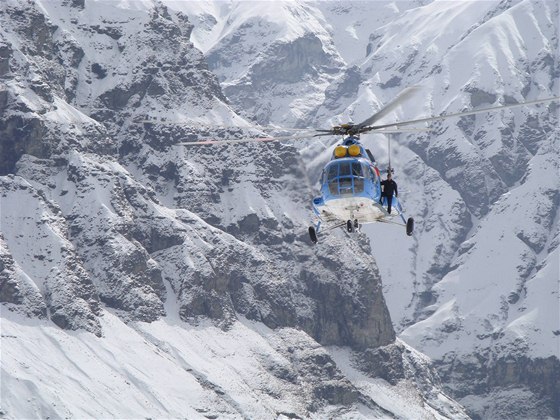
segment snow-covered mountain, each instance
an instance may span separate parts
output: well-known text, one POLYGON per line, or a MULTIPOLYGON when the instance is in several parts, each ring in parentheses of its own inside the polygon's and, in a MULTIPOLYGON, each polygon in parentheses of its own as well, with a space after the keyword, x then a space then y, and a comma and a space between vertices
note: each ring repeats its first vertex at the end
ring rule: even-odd
MULTIPOLYGON (((392 227, 375 225, 366 229, 384 281, 384 290, 394 324, 402 339, 434 358, 451 394, 468 407, 471 415, 495 418, 560 416, 560 349, 559 244, 558 211, 560 200, 558 102, 433 123, 428 134, 392 137, 392 157, 409 215, 415 216, 418 226, 412 243, 392 227)), ((218 3, 220 8, 200 10, 191 3, 184 4, 195 23, 193 41, 205 51, 231 102, 241 109, 250 109, 260 123, 326 128, 331 123, 363 120, 409 85, 421 85, 424 91, 388 118, 386 122, 514 103, 560 94, 559 33, 559 7, 557 1, 519 1, 464 1, 275 3, 274 13, 262 13, 256 24, 248 3, 218 3), (233 67, 213 57, 228 57, 233 39, 237 49, 252 57, 233 67), (309 54, 300 45, 313 49, 313 36, 320 41, 320 51, 309 54), (285 67, 286 56, 278 51, 292 51, 292 68, 285 67), (285 73, 281 79, 266 69, 279 68, 285 73), (293 22, 297 17, 311 15, 300 24, 293 22), (248 86, 268 86, 251 91, 248 86)), ((313 182, 330 151, 315 143, 302 151, 313 182)), ((386 138, 370 134, 364 140, 382 161, 387 161, 386 138)))
POLYGON ((2 339, 1 413, 4 418, 90 417, 287 418, 316 417, 467 417, 462 407, 445 395, 428 358, 396 338, 383 295, 380 276, 366 236, 354 240, 337 232, 319 248, 309 247, 306 235, 308 198, 314 193, 297 147, 280 145, 186 149, 177 142, 202 136, 231 137, 258 133, 229 104, 205 57, 189 40, 193 29, 187 14, 153 1, 9 1, 0 3, 0 224, 0 287, 2 339))
MULTIPOLYGON (((392 137, 392 161, 408 213, 416 218, 417 230, 411 241, 400 230, 374 225, 352 239, 337 231, 312 248, 305 235, 317 174, 331 152, 320 143, 184 148, 176 143, 201 137, 231 138, 258 133, 252 123, 290 127, 327 127, 332 123, 364 120, 406 86, 423 85, 423 93, 385 119, 391 121, 559 95, 558 4, 552 1, 205 2, 134 0, 116 2, 100 0, 32 1, 10 0, 0 3, 0 299, 2 303, 2 412, 5 417, 324 417, 374 418, 383 417, 464 418, 464 410, 444 394, 427 353, 434 361, 446 392, 465 406, 471 416, 489 418, 560 416, 560 329, 558 249, 558 105, 554 103, 434 123, 426 134, 392 137)), ((383 163, 387 157, 386 138, 371 134, 363 139, 383 163)))

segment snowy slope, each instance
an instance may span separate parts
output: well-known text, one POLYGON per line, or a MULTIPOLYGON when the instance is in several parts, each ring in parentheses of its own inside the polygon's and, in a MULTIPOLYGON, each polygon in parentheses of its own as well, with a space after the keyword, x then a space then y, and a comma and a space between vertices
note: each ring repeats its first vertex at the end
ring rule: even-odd
MULTIPOLYGON (((238 137, 258 133, 233 111, 201 52, 190 41, 192 26, 186 15, 155 1, 107 1, 31 2, 11 0, 0 4, 0 231, 0 289, 2 338, 1 409, 4 418, 109 417, 269 418, 317 417, 382 418, 416 414, 424 418, 465 418, 464 409, 444 394, 428 359, 396 339, 383 295, 380 276, 365 235, 357 242, 341 234, 334 235, 319 248, 310 248, 306 239, 307 201, 312 192, 297 148, 285 145, 187 149, 176 144, 184 139, 238 137), (160 124, 161 119, 183 124, 160 124)), ((331 48, 289 69, 306 72, 322 86, 328 82, 319 79, 341 63, 324 31, 317 35, 319 17, 303 28, 292 18, 281 43, 270 47, 276 51, 295 56, 321 41, 331 48)), ((287 18, 295 10, 305 19, 312 17, 307 6, 293 3, 273 10, 287 18)), ((250 9, 233 7, 240 20, 250 9)), ((269 68, 262 59, 260 70, 269 68)))
MULTIPOLYGON (((192 326, 172 317, 152 323, 125 323, 111 312, 104 312, 100 322, 105 333, 102 338, 83 332, 62 331, 47 322, 27 318, 4 311, 2 322, 2 411, 8 418, 83 417, 126 418, 136 417, 201 418, 292 418, 297 415, 312 418, 381 418, 392 417, 443 418, 441 413, 457 418, 465 418, 465 413, 442 393, 431 402, 420 394, 411 380, 402 381, 396 387, 381 379, 373 379, 352 367, 352 352, 347 349, 322 347, 303 332, 288 328, 271 330, 261 324, 241 319, 226 332, 207 321, 192 326)), ((409 361, 417 360, 421 363, 421 356, 413 354, 409 361)))

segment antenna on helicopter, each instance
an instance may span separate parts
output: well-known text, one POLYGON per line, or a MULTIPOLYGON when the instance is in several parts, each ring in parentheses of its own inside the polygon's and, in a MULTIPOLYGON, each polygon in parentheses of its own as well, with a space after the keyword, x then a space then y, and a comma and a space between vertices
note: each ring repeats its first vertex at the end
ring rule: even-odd
POLYGON ((387 173, 392 175, 394 172, 394 168, 392 168, 391 163, 391 146, 390 137, 388 136, 387 135, 388 153, 388 164, 387 173))

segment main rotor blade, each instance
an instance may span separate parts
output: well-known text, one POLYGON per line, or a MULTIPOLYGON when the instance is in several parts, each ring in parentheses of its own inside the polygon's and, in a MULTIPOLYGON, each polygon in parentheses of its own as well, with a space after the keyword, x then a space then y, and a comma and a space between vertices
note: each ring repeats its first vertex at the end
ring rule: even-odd
POLYGON ((356 126, 359 128, 368 126, 379 120, 387 115, 400 105, 403 102, 409 99, 420 90, 420 86, 412 86, 407 88, 400 92, 398 96, 379 111, 375 114, 369 118, 365 120, 356 126))
POLYGON ((399 128, 397 125, 397 128, 393 129, 387 129, 389 130, 384 129, 376 130, 375 133, 378 134, 387 134, 404 133, 425 132, 432 130, 430 129, 425 127, 409 128, 399 128))
POLYGON ((304 135, 269 137, 247 138, 238 139, 222 140, 206 140, 186 142, 177 143, 177 145, 186 146, 192 146, 224 144, 248 143, 255 142, 272 142, 293 140, 302 139, 310 139, 314 137, 314 133, 309 133, 304 135))
POLYGON ((168 121, 147 120, 142 120, 134 121, 135 123, 140 124, 167 125, 171 126, 175 125, 177 126, 186 125, 191 128, 195 128, 198 129, 202 128, 231 129, 229 128, 237 129, 241 129, 268 130, 289 131, 300 132, 314 130, 309 128, 290 128, 270 126, 250 126, 228 125, 197 124, 192 122, 168 121))
POLYGON ((530 101, 521 103, 492 107, 481 109, 462 112, 418 119, 400 122, 368 127, 363 127, 368 131, 375 130, 379 130, 384 128, 400 126, 409 125, 445 119, 453 117, 457 117, 471 115, 505 109, 548 102, 560 100, 559 96, 547 98, 530 101))

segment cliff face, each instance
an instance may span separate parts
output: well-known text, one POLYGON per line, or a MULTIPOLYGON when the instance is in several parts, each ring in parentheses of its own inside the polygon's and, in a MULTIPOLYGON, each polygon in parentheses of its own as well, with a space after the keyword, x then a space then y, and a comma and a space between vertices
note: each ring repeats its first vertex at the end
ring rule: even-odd
MULTIPOLYGON (((412 241, 388 226, 365 227, 383 279, 385 294, 398 337, 434 358, 449 392, 467 406, 472 416, 496 418, 558 416, 556 367, 558 362, 558 321, 560 314, 558 295, 558 189, 558 102, 436 122, 425 132, 391 137, 392 163, 408 216, 415 216, 416 228, 412 241), (534 365, 546 387, 522 377, 534 365)), ((329 124, 364 120, 408 86, 421 85, 423 92, 386 118, 383 123, 516 103, 559 95, 558 29, 558 2, 522 0, 452 3, 426 1, 394 2, 321 2, 298 5, 277 3, 274 10, 257 21, 238 4, 203 11, 183 6, 194 18, 193 39, 212 57, 227 56, 233 38, 246 45, 251 60, 237 61, 233 67, 213 59, 213 71, 218 74, 232 104, 253 108, 273 124, 291 123, 300 127, 328 128, 329 124), (291 45, 294 52, 302 44, 319 49, 309 59, 325 58, 318 67, 294 58, 291 67, 284 64, 284 55, 276 54, 291 45), (247 100, 248 79, 255 85, 269 83, 271 88, 247 100), (274 83, 269 78, 268 68, 285 68, 288 77, 274 83), (291 71, 305 79, 305 86, 289 80, 291 71), (199 24, 212 14, 214 25, 199 24), (297 25, 297 18, 310 14, 314 16, 297 25), (262 40, 262 48, 253 48, 257 40, 262 40), (232 23, 225 32, 224 22, 232 23)), ((317 180, 329 150, 314 142, 300 148, 312 180, 317 180)), ((383 167, 387 161, 387 138, 373 134, 361 136, 383 167)))
MULTIPOLYGON (((300 326, 324 344, 349 344, 360 348, 387 344, 395 338, 380 289, 380 279, 366 240, 360 246, 340 236, 316 251, 307 246, 305 238, 305 204, 311 194, 296 150, 288 146, 185 149, 175 143, 194 134, 193 129, 138 122, 140 118, 157 118, 165 107, 169 118, 181 112, 195 125, 196 112, 221 112, 231 120, 238 118, 229 109, 214 76, 207 69, 201 54, 189 43, 190 25, 182 13, 171 14, 162 6, 140 12, 113 9, 123 16, 115 17, 95 3, 85 5, 20 4, 14 1, 3 6, 5 58, 2 147, 12 153, 3 153, 3 172, 14 174, 3 178, 3 232, 7 259, 28 275, 27 283, 36 285, 39 293, 48 293, 38 283, 53 264, 60 282, 74 266, 85 290, 85 299, 92 299, 91 316, 98 314, 99 301, 138 320, 153 321, 165 314, 166 281, 178 297, 180 314, 184 319, 202 315, 230 324, 239 312, 270 326, 300 326), (17 233, 16 227, 35 214, 48 214, 45 230, 60 232, 44 244, 36 237, 37 252, 26 249, 31 238, 17 233), (49 248, 69 249, 56 258, 45 256, 49 248), (355 254, 359 264, 341 259, 345 249, 355 254), (17 207, 25 200, 31 203, 23 213, 17 207), (32 264, 35 271, 28 274, 27 264, 32 264), (22 254, 11 255, 18 245, 22 254), (69 43, 75 51, 67 53, 69 43)), ((82 324, 77 320, 59 324, 76 328, 82 324)), ((6 301, 21 302, 23 297, 6 297, 6 301)))

